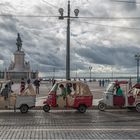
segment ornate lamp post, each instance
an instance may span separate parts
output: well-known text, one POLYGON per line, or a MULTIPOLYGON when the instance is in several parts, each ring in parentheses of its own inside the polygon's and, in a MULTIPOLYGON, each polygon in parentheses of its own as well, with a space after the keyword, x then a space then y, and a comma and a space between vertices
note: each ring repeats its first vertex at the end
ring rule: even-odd
POLYGON ((68 0, 68 12, 67 16, 65 16, 63 15, 64 11, 64 9, 62 8, 59 9, 59 13, 60 13, 59 19, 62 20, 65 18, 67 18, 67 40, 66 55, 66 80, 70 80, 70 19, 73 18, 77 18, 79 13, 79 10, 77 9, 74 10, 75 16, 76 17, 71 17, 70 14, 70 0, 68 0))

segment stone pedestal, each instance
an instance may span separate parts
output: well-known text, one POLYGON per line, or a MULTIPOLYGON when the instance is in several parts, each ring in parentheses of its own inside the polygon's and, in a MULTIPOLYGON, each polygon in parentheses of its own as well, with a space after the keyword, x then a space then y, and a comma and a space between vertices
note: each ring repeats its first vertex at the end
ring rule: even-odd
POLYGON ((36 78, 37 74, 38 76, 38 72, 31 71, 29 60, 28 62, 26 61, 25 60, 25 54, 23 50, 22 52, 22 41, 20 37, 20 35, 18 32, 18 36, 16 41, 17 49, 15 53, 14 54, 14 61, 11 62, 7 71, 5 71, 5 75, 4 78, 9 79, 18 79, 16 80, 23 78, 27 79, 29 78, 33 79, 36 78))
POLYGON ((24 69, 24 61, 25 53, 22 51, 16 51, 14 54, 14 63, 15 61, 14 71, 19 71, 17 72, 21 71, 24 71, 25 67, 24 69))

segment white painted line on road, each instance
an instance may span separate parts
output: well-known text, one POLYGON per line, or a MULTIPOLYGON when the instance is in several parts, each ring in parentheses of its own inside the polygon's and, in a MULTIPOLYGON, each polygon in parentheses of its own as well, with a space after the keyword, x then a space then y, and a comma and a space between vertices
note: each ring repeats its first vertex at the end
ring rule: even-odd
POLYGON ((88 128, 90 129, 86 128, 82 129, 76 128, 78 129, 68 128, 69 129, 65 128, 59 128, 61 129, 57 128, 59 129, 54 128, 53 130, 53 128, 49 129, 42 129, 38 128, 34 129, 29 129, 27 130, 23 129, 19 128, 21 129, 8 129, 11 131, 74 131, 72 130, 77 131, 139 131, 140 129, 138 128, 127 128, 129 129, 122 128, 124 129, 116 128, 96 128, 98 129, 94 128, 88 128))

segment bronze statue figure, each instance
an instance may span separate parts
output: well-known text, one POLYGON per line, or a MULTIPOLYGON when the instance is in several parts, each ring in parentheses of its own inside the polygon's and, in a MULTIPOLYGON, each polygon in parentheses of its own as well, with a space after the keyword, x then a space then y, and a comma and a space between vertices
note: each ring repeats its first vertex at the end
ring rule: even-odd
POLYGON ((17 47, 17 51, 21 51, 22 43, 22 41, 19 33, 16 35, 18 35, 17 40, 17 44, 16 42, 17 47))

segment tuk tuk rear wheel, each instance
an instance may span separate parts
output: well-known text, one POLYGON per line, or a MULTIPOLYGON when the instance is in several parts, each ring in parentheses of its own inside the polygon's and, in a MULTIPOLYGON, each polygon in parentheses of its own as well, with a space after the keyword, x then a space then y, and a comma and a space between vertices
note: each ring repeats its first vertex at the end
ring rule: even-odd
POLYGON ((139 112, 140 112, 140 104, 139 102, 136 106, 136 111, 139 112))
POLYGON ((98 104, 98 108, 100 111, 104 111, 106 108, 106 104, 101 102, 98 104))
POLYGON ((20 112, 23 113, 27 113, 29 108, 28 105, 24 104, 26 105, 22 105, 20 108, 20 112))
POLYGON ((87 108, 85 105, 81 105, 78 107, 78 111, 81 113, 85 113, 87 108))
POLYGON ((49 112, 50 108, 50 106, 48 105, 44 105, 43 108, 44 112, 49 112))

